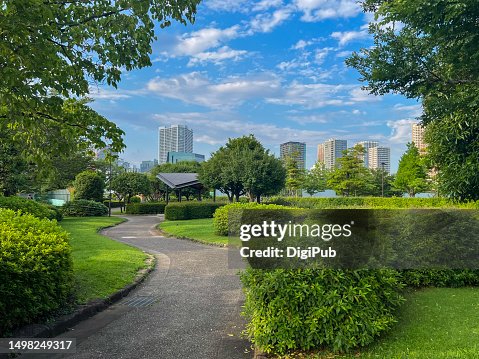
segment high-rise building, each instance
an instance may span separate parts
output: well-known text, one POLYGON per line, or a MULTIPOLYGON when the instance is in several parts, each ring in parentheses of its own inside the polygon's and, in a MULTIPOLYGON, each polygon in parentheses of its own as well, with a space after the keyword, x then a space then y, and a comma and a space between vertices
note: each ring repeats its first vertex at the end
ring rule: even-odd
POLYGON ((155 158, 153 161, 147 160, 149 161, 142 161, 140 164, 140 172, 143 173, 149 172, 151 169, 157 165, 158 165, 158 162, 155 158))
POLYGON ((376 141, 360 141, 355 144, 355 146, 357 145, 361 145, 364 149, 365 150, 364 155, 360 156, 360 158, 363 162, 364 166, 368 168, 369 166, 368 161, 369 149, 372 148, 379 146, 379 143, 376 141))
POLYGON ((337 159, 343 157, 343 151, 347 150, 347 140, 330 139, 324 142, 324 164, 327 169, 334 169, 337 165, 337 159))
POLYGON ((180 152, 193 153, 193 131, 186 126, 180 125, 173 125, 169 127, 159 127, 158 140, 158 160, 159 164, 167 163, 168 157, 168 152, 180 152))
POLYGON ((324 150, 324 144, 318 144, 317 153, 317 162, 324 163, 325 163, 324 150))
POLYGON ((168 152, 167 161, 169 163, 176 163, 184 161, 191 161, 202 162, 205 160, 205 156, 201 154, 194 153, 178 152, 168 152))
POLYGON ((301 142, 288 142, 280 144, 280 159, 284 160, 291 157, 296 161, 299 169, 305 169, 306 161, 306 144, 301 142))
POLYGON ((422 125, 417 123, 413 123, 412 126, 412 141, 417 148, 418 148, 420 153, 424 153, 426 151, 427 145, 424 140, 424 129, 425 129, 422 125))
POLYGON ((390 171, 391 162, 390 157, 390 147, 377 146, 375 147, 369 148, 368 153, 368 167, 371 169, 384 169, 389 175, 390 171))

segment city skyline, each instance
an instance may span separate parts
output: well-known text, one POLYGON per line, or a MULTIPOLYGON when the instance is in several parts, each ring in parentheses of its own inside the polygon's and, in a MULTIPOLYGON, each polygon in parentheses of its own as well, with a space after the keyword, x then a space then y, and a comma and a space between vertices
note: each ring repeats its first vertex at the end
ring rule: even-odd
POLYGON ((195 129, 195 151, 208 156, 230 139, 252 133, 269 149, 279 157, 281 144, 288 141, 305 142, 307 146, 306 167, 310 168, 315 162, 317 145, 332 137, 343 138, 352 143, 364 140, 377 141, 391 148, 391 158, 394 170, 411 137, 411 125, 421 113, 421 105, 416 100, 397 95, 373 96, 362 90, 358 72, 345 66, 344 60, 352 52, 373 44, 366 28, 372 17, 362 13, 355 0, 308 1, 296 0, 291 2, 269 1, 255 1, 207 0, 199 5, 196 24, 186 26, 175 24, 169 28, 157 30, 158 40, 153 44, 152 67, 125 73, 117 89, 102 84, 91 88, 92 108, 116 123, 126 132, 125 141, 127 148, 122 156, 128 161, 138 165, 140 161, 157 157, 155 128, 173 123, 185 125, 195 129))

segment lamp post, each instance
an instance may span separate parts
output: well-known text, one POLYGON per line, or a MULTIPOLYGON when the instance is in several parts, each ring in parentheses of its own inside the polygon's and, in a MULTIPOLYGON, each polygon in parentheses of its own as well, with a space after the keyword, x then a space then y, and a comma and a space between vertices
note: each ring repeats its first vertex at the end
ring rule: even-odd
POLYGON ((381 162, 381 170, 382 168, 381 175, 382 179, 381 186, 381 197, 384 197, 384 169, 385 163, 383 162, 381 162))

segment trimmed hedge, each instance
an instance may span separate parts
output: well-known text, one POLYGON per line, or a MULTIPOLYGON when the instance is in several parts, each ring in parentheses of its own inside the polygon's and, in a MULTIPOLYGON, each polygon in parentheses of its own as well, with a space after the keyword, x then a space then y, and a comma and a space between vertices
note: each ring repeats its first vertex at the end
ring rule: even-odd
POLYGON ((36 202, 35 200, 22 198, 17 196, 6 197, 0 196, 0 208, 4 208, 9 209, 16 211, 20 210, 24 213, 28 213, 38 218, 55 219, 61 221, 62 217, 61 213, 53 206, 36 202))
POLYGON ((213 221, 214 233, 218 235, 224 236, 228 236, 229 228, 228 217, 231 223, 230 229, 234 232, 236 232, 235 229, 239 230, 241 217, 241 214, 244 209, 258 209, 262 210, 275 209, 285 209, 289 208, 284 206, 273 204, 259 204, 255 202, 243 203, 231 203, 221 207, 216 210, 213 216, 213 221))
POLYGON ((108 214, 108 208, 101 203, 89 200, 73 200, 75 201, 68 202, 64 205, 61 208, 63 215, 68 216, 84 217, 91 216, 103 216, 108 214))
POLYGON ((316 348, 325 348, 335 351, 346 351, 369 344, 383 332, 396 322, 394 312, 404 300, 400 293, 403 286, 395 270, 366 270, 346 271, 329 269, 263 270, 246 269, 241 276, 245 291, 246 298, 244 311, 250 320, 247 326, 246 332, 253 343, 265 352, 282 354, 291 350, 310 350, 316 348))
POLYGON ((307 197, 270 197, 262 202, 273 204, 303 208, 313 208, 317 209, 355 207, 395 209, 396 208, 459 208, 479 208, 479 203, 475 202, 463 203, 456 203, 444 198, 419 198, 397 197, 386 198, 378 197, 333 197, 329 198, 307 197))
MULTIPOLYGON (((122 201, 113 201, 112 199, 111 204, 111 208, 120 208, 124 207, 124 202, 122 201)), ((108 209, 109 206, 109 200, 104 200, 103 203, 108 209)))
POLYGON ((5 209, 0 209, 0 336, 4 336, 11 330, 26 323, 30 323, 42 316, 61 307, 71 293, 73 280, 72 263, 70 255, 71 250, 68 241, 68 234, 54 222, 44 219, 37 218, 32 215, 5 209))
POLYGON ((180 202, 170 203, 166 206, 165 211, 165 220, 186 220, 190 219, 211 218, 217 209, 225 205, 225 203, 207 202, 203 202, 200 201, 196 202, 180 202))
POLYGON ((165 212, 166 203, 158 203, 150 202, 148 203, 133 203, 127 204, 126 209, 126 214, 161 214, 165 212))

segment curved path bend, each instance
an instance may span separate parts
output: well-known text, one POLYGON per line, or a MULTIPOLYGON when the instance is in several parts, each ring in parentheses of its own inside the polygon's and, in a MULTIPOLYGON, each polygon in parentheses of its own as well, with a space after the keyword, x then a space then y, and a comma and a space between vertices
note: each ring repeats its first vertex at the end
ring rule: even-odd
POLYGON ((243 297, 237 269, 228 269, 227 249, 199 244, 191 241, 167 238, 160 235, 154 228, 160 221, 159 216, 125 216, 129 221, 108 229, 101 233, 118 241, 126 243, 157 256, 157 266, 145 282, 123 299, 106 310, 79 324, 60 337, 77 337, 77 350, 75 354, 65 355, 61 357, 79 359, 87 358, 170 359, 240 359, 252 357, 249 342, 240 336, 245 324, 240 314, 243 297))

